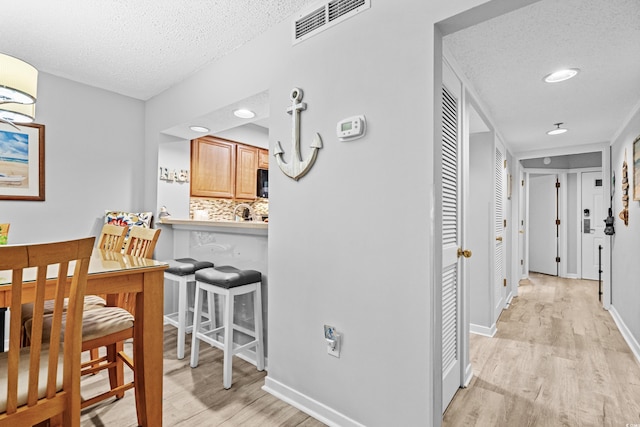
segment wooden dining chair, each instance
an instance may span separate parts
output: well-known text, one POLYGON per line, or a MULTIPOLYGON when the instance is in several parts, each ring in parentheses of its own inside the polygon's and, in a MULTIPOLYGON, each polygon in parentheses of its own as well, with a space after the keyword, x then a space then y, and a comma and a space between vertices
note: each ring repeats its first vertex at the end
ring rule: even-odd
MULTIPOLYGON (((151 258, 155 249, 160 232, 160 229, 154 229, 138 226, 131 226, 128 238, 125 243, 124 254, 142 258, 151 258)), ((131 313, 135 315, 135 293, 124 293, 119 296, 118 306, 126 309, 131 313)))
POLYGON ((89 262, 96 238, 92 238, 44 244, 0 246, 0 270, 4 277, 11 276, 10 325, 9 351, 0 355, 0 425, 30 426, 50 420, 49 425, 80 426, 80 373, 81 365, 80 357, 82 330, 83 302, 86 289, 89 262), (34 320, 31 326, 31 346, 21 348, 21 326, 20 319, 22 300, 26 298, 34 300, 34 320), (42 322, 45 298, 51 298, 55 300, 48 340, 44 339, 42 322), (62 323, 66 289, 69 290, 65 323, 62 323), (47 269, 54 272, 58 277, 47 279, 47 269), (68 277, 71 264, 75 262, 72 278, 68 277))
MULTIPOLYGON (((118 399, 124 396, 125 391, 135 387, 135 369, 132 358, 124 352, 124 341, 133 338, 134 325, 135 293, 127 294, 127 298, 124 302, 120 300, 117 306, 108 306, 101 308, 96 308, 86 311, 83 323, 83 336, 82 351, 89 351, 93 356, 98 348, 106 347, 106 356, 92 359, 82 364, 82 375, 89 375, 105 369, 109 369, 110 390, 83 401, 81 406, 84 408, 108 398, 114 396, 118 399), (124 364, 134 371, 134 381, 124 384, 124 364)), ((125 245, 124 254, 142 258, 151 258, 160 234, 161 230, 133 226, 130 230, 128 239, 125 245)), ((108 303, 114 302, 108 299, 108 303)))
POLYGON ((99 237, 97 248, 110 251, 123 251, 125 238, 129 227, 110 224, 104 224, 99 237))
POLYGON ((6 245, 7 243, 8 238, 8 234, 10 227, 10 223, 1 223, 0 226, 0 245, 6 245))
MULTIPOLYGON (((101 231, 98 241, 97 248, 103 250, 115 252, 120 252, 123 250, 125 238, 129 229, 125 226, 110 224, 104 224, 101 231)), ((100 306, 106 306, 106 300, 103 298, 107 296, 94 295, 90 296, 91 300, 89 301, 90 305, 85 304, 85 310, 91 309, 100 306)), ((90 351, 90 358, 94 360, 99 358, 99 349, 95 349, 90 351)))
MULTIPOLYGON (((134 315, 128 310, 116 305, 118 299, 108 295, 106 307, 95 307, 84 311, 82 326, 82 341, 81 352, 87 351, 92 355, 91 359, 81 364, 81 375, 89 375, 108 369, 110 389, 93 397, 82 400, 81 407, 85 408, 113 396, 118 399, 124 396, 125 391, 135 387, 135 369, 132 358, 124 352, 124 341, 133 338, 134 328, 134 315), (134 381, 124 383, 124 364, 134 371, 134 381), (106 355, 97 358, 93 357, 99 349, 106 347, 106 355)), ((161 231, 160 229, 150 229, 134 226, 129 233, 129 239, 125 245, 125 254, 147 258, 151 258, 161 231)), ((52 320, 50 315, 44 315, 44 329, 45 334, 52 329, 47 326, 52 320)), ((26 323, 27 331, 32 320, 26 323)), ((141 426, 140 414, 138 414, 138 421, 141 426)))
MULTIPOLYGON (((108 306, 92 308, 83 312, 82 325, 82 352, 88 351, 92 355, 90 359, 82 363, 79 370, 81 375, 91 375, 106 369, 109 371, 109 390, 87 399, 82 400, 81 407, 85 408, 114 396, 118 399, 123 398, 125 391, 135 387, 135 367, 132 359, 124 350, 124 341, 133 338, 134 315, 128 310, 115 304, 122 302, 108 295, 107 302, 108 306), (134 371, 133 381, 124 383, 124 364, 134 371), (102 347, 106 347, 106 355, 100 356, 98 352, 102 347), (98 358, 92 357, 98 353, 98 358)), ((129 232, 129 239, 125 245, 124 254, 144 258, 151 258, 160 234, 161 229, 152 229, 133 226, 129 232)), ((52 316, 44 314, 44 334, 48 331, 47 325, 52 322, 52 316)), ((27 322, 25 326, 28 332, 35 317, 27 322)), ((135 308, 135 294, 131 294, 131 299, 135 308)), ((143 423, 138 413, 138 424, 143 423)), ((62 316, 64 324, 66 316, 63 312, 62 316)), ((134 262, 136 258, 132 258, 130 262, 134 262)))
MULTIPOLYGON (((106 224, 102 228, 98 241, 97 248, 110 251, 122 251, 125 237, 128 231, 128 227, 106 224)), ((33 317, 33 303, 25 303, 22 307, 21 323, 23 326, 22 341, 24 346, 29 345, 29 338, 24 327, 27 321, 33 317)), ((106 301, 102 296, 96 295, 86 295, 84 301, 84 310, 88 310, 93 308, 106 306, 106 301)), ((44 308, 43 315, 51 314, 53 309, 53 301, 47 300, 44 304, 44 308)), ((91 359, 99 357, 95 351, 91 359)), ((64 307, 66 308, 66 302, 64 307)))

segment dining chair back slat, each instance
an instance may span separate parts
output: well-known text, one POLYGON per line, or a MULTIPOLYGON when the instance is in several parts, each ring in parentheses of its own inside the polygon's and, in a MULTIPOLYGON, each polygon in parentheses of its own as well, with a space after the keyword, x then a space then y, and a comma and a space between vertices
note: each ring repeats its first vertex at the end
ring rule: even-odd
POLYGON ((9 351, 0 355, 0 410, 0 425, 33 425, 51 419, 57 420, 53 424, 80 426, 80 356, 82 345, 82 325, 83 301, 86 289, 89 261, 96 238, 91 237, 72 241, 41 244, 4 246, 0 247, 0 270, 3 274, 10 274, 11 295, 9 304, 10 312, 9 351), (31 346, 21 349, 21 305, 24 298, 34 296, 34 320, 31 326, 31 346), (54 298, 50 339, 42 341, 42 314, 44 310, 44 300, 54 298), (66 326, 62 329, 62 315, 67 294, 66 326), (47 278, 47 271, 53 272, 56 268, 58 273, 56 279, 47 278), (73 262, 73 275, 69 279, 69 272, 73 262))
POLYGON ((159 229, 144 228, 139 226, 132 226, 129 233, 129 237, 126 243, 124 251, 125 254, 144 258, 151 258, 157 242, 161 230, 159 229))
MULTIPOLYGON (((147 258, 151 259, 161 231, 161 229, 154 229, 138 226, 130 226, 129 235, 124 247, 124 254, 142 258, 147 258)), ((126 293, 119 295, 117 305, 125 309, 135 316, 135 305, 136 293, 126 293)))
POLYGON ((117 251, 119 252, 123 250, 125 238, 129 227, 110 224, 105 224, 102 229, 97 248, 110 251, 117 251))

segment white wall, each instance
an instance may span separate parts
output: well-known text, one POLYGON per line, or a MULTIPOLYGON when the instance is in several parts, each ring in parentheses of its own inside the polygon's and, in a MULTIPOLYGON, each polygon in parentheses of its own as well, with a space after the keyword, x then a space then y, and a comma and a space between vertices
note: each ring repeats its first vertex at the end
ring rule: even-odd
POLYGON ((472 250, 473 256, 467 260, 469 271, 470 315, 471 331, 477 333, 492 334, 494 326, 492 296, 493 258, 490 253, 494 245, 492 208, 494 192, 493 182, 495 157, 493 132, 470 134, 469 149, 469 203, 472 208, 467 227, 468 237, 468 247, 472 250))
POLYGON ((100 225, 106 209, 137 211, 145 206, 143 195, 144 169, 144 105, 141 101, 40 72, 39 76, 38 99, 36 109, 36 122, 45 125, 45 201, 22 201, 0 200, 0 222, 11 222, 9 242, 14 244, 77 238, 99 233, 100 225))
MULTIPOLYGON (((190 187, 190 182, 164 181, 158 179, 157 200, 157 211, 161 206, 165 206, 173 218, 189 219, 189 213, 190 187)), ((190 141, 180 140, 179 141, 162 143, 158 150, 158 165, 169 170, 190 170, 190 141)))
POLYGON ((615 175, 615 183, 613 199, 613 215, 615 219, 615 234, 612 238, 611 254, 612 262, 611 280, 612 286, 612 312, 617 321, 622 322, 621 328, 626 335, 627 340, 635 341, 635 346, 631 343, 636 355, 640 360, 640 348, 637 344, 640 340, 640 317, 638 313, 638 301, 640 301, 640 288, 639 284, 640 270, 640 263, 638 257, 640 250, 640 202, 633 200, 633 170, 633 140, 640 135, 640 111, 637 109, 618 137, 613 141, 611 159, 612 171, 615 175), (626 156, 630 186, 629 191, 629 225, 625 226, 623 222, 618 216, 622 209, 622 164, 626 156))
MULTIPOLYGON (((276 170, 270 175, 269 280, 270 367, 266 384, 269 390, 337 425, 439 425, 440 403, 433 391, 442 370, 435 342, 439 339, 436 299, 440 297, 435 281, 442 261, 435 249, 440 205, 435 203, 439 191, 434 184, 439 167, 435 157, 439 132, 434 125, 434 105, 439 105, 439 83, 433 58, 442 58, 438 43, 434 43, 434 23, 480 4, 482 0, 420 2, 405 0, 393 2, 377 2, 367 11, 292 47, 290 22, 286 22, 146 103, 146 142, 148 173, 146 182, 147 206, 156 204, 157 152, 162 130, 267 89, 270 94, 270 149, 281 140, 287 160, 290 156, 291 116, 285 112, 292 87, 303 88, 308 109, 302 114, 302 153, 305 157, 314 131, 322 135, 324 146, 312 171, 297 183, 276 170), (367 137, 350 143, 338 142, 334 135, 337 120, 357 114, 366 114, 368 124, 367 137), (325 323, 335 326, 344 336, 341 358, 328 356, 322 331, 325 323), (392 209, 380 201, 387 196, 411 202, 407 209, 392 209), (346 44, 358 49, 335 49, 346 44)), ((490 6, 512 8, 521 2, 496 1, 490 6)))
POLYGON ((247 125, 235 127, 215 134, 217 136, 257 147, 268 149, 269 145, 269 141, 268 137, 269 133, 268 129, 257 125, 247 124, 247 125))

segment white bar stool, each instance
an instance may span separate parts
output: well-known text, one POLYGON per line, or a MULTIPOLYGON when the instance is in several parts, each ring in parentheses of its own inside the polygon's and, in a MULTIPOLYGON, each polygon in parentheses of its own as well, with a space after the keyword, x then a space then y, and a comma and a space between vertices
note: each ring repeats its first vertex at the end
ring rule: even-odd
POLYGON ((164 279, 171 281, 178 285, 178 311, 164 315, 164 321, 178 329, 177 342, 177 359, 184 359, 185 341, 186 334, 192 332, 193 322, 189 314, 194 308, 188 306, 188 284, 196 281, 195 276, 195 272, 202 269, 214 267, 213 263, 205 261, 200 261, 190 258, 181 258, 167 261, 169 266, 164 273, 164 279))
MULTIPOLYGON (((253 270, 240 270, 231 266, 223 266, 214 268, 208 268, 196 272, 196 288, 194 322, 190 365, 193 369, 198 366, 199 341, 201 340, 223 350, 223 384, 225 389, 229 389, 232 384, 232 356, 248 348, 255 347, 257 368, 261 372, 264 368, 264 356, 262 322, 261 279, 261 272, 253 270), (254 311, 254 330, 252 331, 234 324, 234 296, 253 293, 254 311), (213 294, 225 296, 223 320, 223 326, 215 327, 215 314, 210 310, 210 328, 206 331, 201 322, 200 313, 201 309, 203 292, 207 293, 209 301, 213 301, 213 294), (250 343, 239 345, 233 343, 233 330, 237 330, 254 338, 250 343), (224 331, 222 343, 216 338, 221 331, 224 331)), ((209 304, 210 308, 214 304, 209 304)))

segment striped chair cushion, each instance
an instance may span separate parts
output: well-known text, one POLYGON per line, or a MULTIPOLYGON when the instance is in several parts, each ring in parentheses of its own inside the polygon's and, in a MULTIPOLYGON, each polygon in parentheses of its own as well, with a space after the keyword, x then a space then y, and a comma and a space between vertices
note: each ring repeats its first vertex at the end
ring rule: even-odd
MULTIPOLYGON (((102 337, 106 335, 122 331, 133 327, 134 323, 134 317, 127 310, 117 307, 100 307, 84 311, 83 316, 83 329, 82 331, 83 341, 86 341, 102 337)), ((43 322, 43 342, 48 342, 50 335, 52 315, 44 315, 43 322)), ((32 319, 29 319, 25 324, 27 335, 30 339, 32 319)), ((66 313, 63 313, 63 319, 62 332, 64 332, 66 313)))
MULTIPOLYGON (((106 306, 106 301, 102 298, 96 295, 86 295, 84 298, 84 311, 89 310, 106 306)), ((22 313, 21 317, 22 321, 21 323, 24 325, 26 321, 33 317, 33 303, 26 303, 22 305, 22 313)), ((44 315, 52 314, 53 310, 54 300, 48 300, 44 302, 44 315)), ((64 310, 66 311, 68 304, 68 298, 65 298, 64 305, 64 310)))

